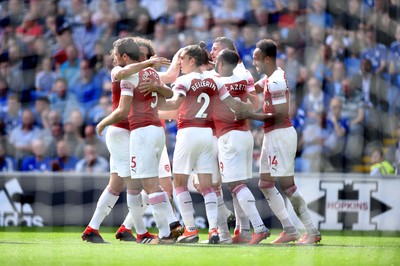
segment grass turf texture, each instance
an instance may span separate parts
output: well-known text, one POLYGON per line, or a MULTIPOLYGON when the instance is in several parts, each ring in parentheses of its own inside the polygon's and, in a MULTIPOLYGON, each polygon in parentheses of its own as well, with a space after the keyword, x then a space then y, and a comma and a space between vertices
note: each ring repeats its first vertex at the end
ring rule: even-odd
MULTIPOLYGON (((279 235, 279 231, 273 229, 271 237, 255 246, 237 245, 180 244, 170 245, 150 245, 122 242, 115 239, 114 235, 117 229, 113 227, 101 227, 101 234, 108 244, 93 244, 82 241, 80 237, 84 227, 51 227, 37 228, 15 227, 0 228, 0 265, 104 265, 228 265, 353 265, 400 265, 400 232, 376 232, 332 231, 322 231, 323 238, 321 243, 314 246, 297 246, 293 244, 281 245, 274 245, 268 244, 279 235)), ((207 232, 201 231, 200 241, 207 239, 207 232)))

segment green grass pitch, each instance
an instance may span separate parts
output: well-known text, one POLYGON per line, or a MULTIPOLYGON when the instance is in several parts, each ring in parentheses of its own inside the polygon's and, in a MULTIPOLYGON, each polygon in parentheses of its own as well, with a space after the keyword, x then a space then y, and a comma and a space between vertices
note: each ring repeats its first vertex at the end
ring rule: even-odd
MULTIPOLYGON (((187 265, 191 266, 198 265, 292 265, 385 265, 400 265, 400 232, 384 232, 322 231, 323 238, 321 243, 314 246, 297 246, 293 244, 281 245, 272 245, 268 243, 279 235, 279 230, 273 230, 270 238, 255 246, 239 245, 213 245, 201 244, 149 245, 117 241, 114 237, 117 228, 111 227, 102 227, 101 232, 104 239, 110 243, 106 244, 94 244, 83 242, 80 237, 84 227, 50 227, 38 228, 2 227, 0 231, 0 265, 94 265, 187 265)), ((208 237, 204 230, 200 236, 200 240, 204 240, 208 237)))

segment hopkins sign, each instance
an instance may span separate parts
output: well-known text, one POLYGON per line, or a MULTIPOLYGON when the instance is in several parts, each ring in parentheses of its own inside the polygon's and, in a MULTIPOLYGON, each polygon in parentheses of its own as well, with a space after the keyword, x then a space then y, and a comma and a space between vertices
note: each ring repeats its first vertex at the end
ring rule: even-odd
MULTIPOLYGON (((0 173, 0 226, 13 226, 17 225, 36 226, 54 226, 71 225, 86 226, 90 219, 96 206, 99 197, 106 186, 109 178, 107 174, 91 175, 64 173, 16 173, 0 173)), ((400 177, 373 178, 368 176, 348 174, 296 174, 296 182, 307 203, 314 222, 321 230, 375 230, 400 231, 400 196, 397 190, 400 186, 400 177)), ((281 228, 279 221, 277 221, 257 186, 258 178, 254 178, 249 181, 249 187, 253 192, 256 199, 256 204, 261 216, 268 227, 276 227, 281 228)), ((126 204, 126 193, 121 193, 120 197, 110 214, 103 222, 103 226, 118 226, 124 219, 128 211, 126 204)), ((207 227, 207 222, 203 198, 190 186, 191 193, 195 210, 196 225, 202 228, 207 227)), ((291 208, 290 202, 286 200, 292 218, 299 230, 303 227, 291 208)), ((145 215, 146 226, 151 226, 155 224, 149 208, 145 215)), ((224 196, 228 207, 232 209, 229 192, 225 189, 224 196)))
MULTIPOLYGON (((296 176, 296 182, 301 190, 311 212, 314 221, 321 230, 341 230, 345 229, 356 230, 387 230, 389 231, 400 230, 400 196, 396 191, 400 184, 400 178, 396 177, 374 178, 369 176, 359 175, 340 175, 320 174, 308 175, 305 174, 296 176)), ((302 226, 291 209, 291 218, 296 221, 298 226, 302 226)), ((289 200, 287 205, 290 206, 289 200)))

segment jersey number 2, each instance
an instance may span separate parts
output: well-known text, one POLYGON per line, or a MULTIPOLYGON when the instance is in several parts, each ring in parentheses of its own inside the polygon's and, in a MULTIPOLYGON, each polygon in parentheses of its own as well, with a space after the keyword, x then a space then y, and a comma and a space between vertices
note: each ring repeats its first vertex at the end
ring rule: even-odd
POLYGON ((197 98, 197 103, 201 103, 203 98, 204 100, 204 102, 200 109, 195 116, 197 118, 206 118, 208 114, 205 112, 210 103, 210 99, 209 95, 203 92, 197 98))

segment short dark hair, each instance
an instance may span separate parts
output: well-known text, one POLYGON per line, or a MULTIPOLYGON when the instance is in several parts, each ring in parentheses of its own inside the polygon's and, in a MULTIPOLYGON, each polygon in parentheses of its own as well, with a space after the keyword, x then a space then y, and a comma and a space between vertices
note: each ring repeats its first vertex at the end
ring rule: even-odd
POLYGON ((143 46, 147 47, 148 51, 148 54, 146 54, 146 59, 149 59, 156 54, 156 53, 151 40, 135 36, 137 37, 131 37, 134 41, 138 43, 139 46, 143 46))
POLYGON ((233 41, 230 39, 226 37, 216 37, 218 38, 214 39, 214 43, 221 43, 223 48, 226 48, 233 51, 237 52, 237 50, 233 41))
POLYGON ((206 49, 206 44, 202 41, 197 45, 190 45, 188 46, 184 49, 187 55, 189 55, 189 57, 194 58, 196 61, 196 66, 199 66, 208 64, 209 60, 209 55, 207 50, 206 49))
POLYGON ((128 57, 134 61, 138 61, 140 56, 140 51, 138 43, 133 39, 128 37, 116 40, 113 44, 113 46, 120 55, 127 54, 128 57))
POLYGON ((259 41, 258 41, 256 45, 256 48, 260 49, 262 53, 263 53, 265 57, 270 56, 268 57, 276 58, 277 54, 277 44, 271 39, 263 39, 259 41))
POLYGON ((224 49, 220 52, 219 57, 219 61, 223 63, 224 64, 230 65, 233 67, 231 68, 235 68, 239 61, 239 57, 237 53, 234 51, 228 49, 224 49))

